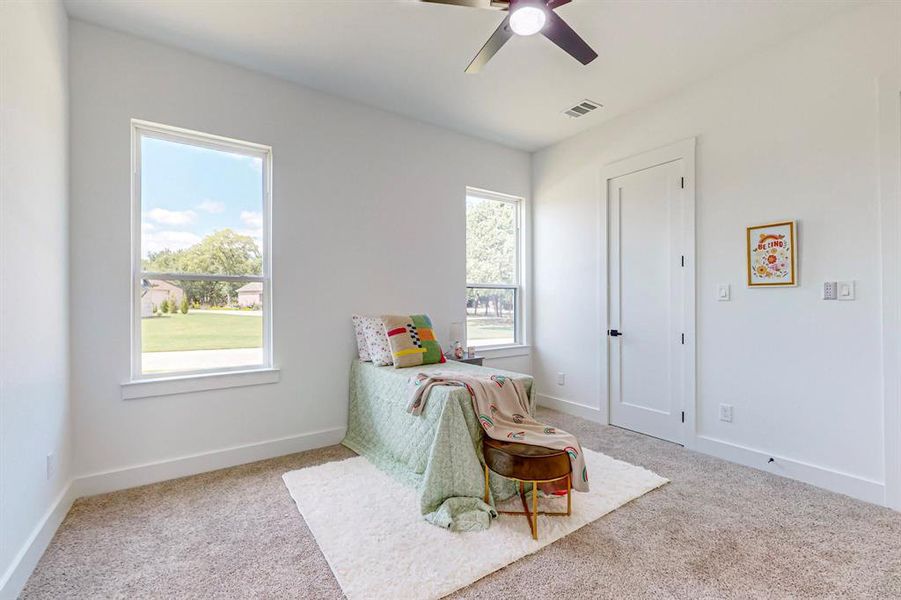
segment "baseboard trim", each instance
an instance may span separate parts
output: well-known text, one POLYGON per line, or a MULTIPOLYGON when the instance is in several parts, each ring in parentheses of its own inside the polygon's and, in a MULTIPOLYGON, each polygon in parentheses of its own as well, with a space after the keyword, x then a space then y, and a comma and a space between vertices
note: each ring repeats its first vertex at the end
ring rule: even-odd
POLYGON ((32 533, 23 545, 10 566, 0 579, 0 600, 13 600, 17 598, 53 537, 57 529, 69 511, 76 498, 75 490, 71 480, 61 491, 48 510, 36 526, 32 533))
MULTIPOLYGON (((768 453, 764 451, 703 435, 697 435, 690 443, 686 443, 686 448, 729 461, 802 482, 868 502, 880 505, 887 506, 886 488, 884 483, 863 478, 824 467, 768 453), (771 457, 774 461, 768 462, 771 457)), ((601 409, 582 405, 574 402, 545 394, 537 393, 536 398, 539 405, 601 424, 607 424, 606 416, 601 409)))
POLYGON ((536 398, 538 405, 553 409, 597 423, 603 424, 607 424, 606 416, 602 410, 595 407, 591 407, 576 403, 572 401, 552 396, 546 394, 536 393, 536 398))
POLYGON ((166 460, 149 463, 77 477, 73 482, 78 497, 95 495, 188 476, 295 453, 336 444, 344 438, 346 427, 336 427, 303 434, 243 445, 166 460))
POLYGON ((72 479, 59 494, 0 580, 0 600, 14 600, 18 596, 75 500, 81 497, 120 490, 239 465, 337 444, 344 438, 346 427, 336 427, 283 438, 248 444, 166 460, 92 474, 72 479))
POLYGON ((703 435, 697 435, 692 449, 719 458, 806 483, 868 502, 885 506, 885 483, 870 480, 824 467, 767 453, 762 451, 703 435))

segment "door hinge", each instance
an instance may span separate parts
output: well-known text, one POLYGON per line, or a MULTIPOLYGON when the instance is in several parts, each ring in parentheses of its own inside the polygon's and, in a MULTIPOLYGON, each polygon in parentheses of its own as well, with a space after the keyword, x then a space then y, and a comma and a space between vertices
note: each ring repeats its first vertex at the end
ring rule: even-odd
POLYGON ((683 332, 681 335, 681 344, 685 345, 685 335, 683 332))
POLYGON ((681 422, 684 423, 685 421, 685 413, 683 410, 681 413, 681 422))
POLYGON ((681 267, 684 267, 685 265, 685 258, 683 254, 681 257, 681 267))
POLYGON ((683 190, 685 186, 685 178, 683 177, 681 177, 680 182, 680 186, 683 190))

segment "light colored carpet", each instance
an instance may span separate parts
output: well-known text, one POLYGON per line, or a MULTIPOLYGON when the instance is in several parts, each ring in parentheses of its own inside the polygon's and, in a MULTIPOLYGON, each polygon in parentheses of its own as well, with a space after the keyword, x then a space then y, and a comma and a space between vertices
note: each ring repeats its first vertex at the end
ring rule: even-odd
MULTIPOLYGON (((672 482, 453 594, 451 598, 549 597, 575 599, 616 598, 901 598, 901 514, 684 449, 669 443, 542 409, 540 419, 578 435, 583 446, 652 470, 672 482)), ((351 451, 337 446, 77 501, 24 590, 24 598, 341 598, 341 591, 307 526, 299 516, 280 476, 287 471, 353 456, 351 451)))
MULTIPOLYGON (((419 513, 419 500, 416 490, 398 483, 361 456, 293 471, 284 475, 285 483, 345 594, 351 600, 436 600, 544 547, 627 503, 666 483, 665 479, 645 469, 584 449, 584 456, 592 484, 590 491, 574 494, 572 516, 566 517, 538 516, 539 540, 533 540, 526 517, 501 514, 487 531, 456 533, 428 524, 419 513)), ((562 498, 542 498, 542 510, 566 511, 566 501, 562 498)), ((522 507, 517 497, 511 509, 521 511, 522 507)))

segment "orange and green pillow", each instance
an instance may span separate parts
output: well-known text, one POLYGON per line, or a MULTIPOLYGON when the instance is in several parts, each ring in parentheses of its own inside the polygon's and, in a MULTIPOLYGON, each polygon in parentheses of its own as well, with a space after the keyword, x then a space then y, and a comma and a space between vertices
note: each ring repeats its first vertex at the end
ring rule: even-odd
POLYGON ((431 320, 428 315, 388 315, 382 317, 391 350, 395 368, 409 367, 446 362, 441 347, 435 335, 431 320))

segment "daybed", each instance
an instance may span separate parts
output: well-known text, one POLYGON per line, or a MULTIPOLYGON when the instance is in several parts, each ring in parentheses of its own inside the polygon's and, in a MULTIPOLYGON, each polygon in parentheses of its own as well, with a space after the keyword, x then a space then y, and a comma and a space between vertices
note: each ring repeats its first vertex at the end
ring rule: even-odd
MULTIPOLYGON (((530 408, 534 409, 532 378, 526 375, 451 361, 402 369, 375 366, 371 363, 355 360, 351 368, 348 430, 343 444, 401 481, 419 489, 421 513, 433 524, 453 529, 482 529, 487 523, 487 517, 473 521, 473 517, 493 512, 483 501, 484 477, 481 441, 483 433, 469 395, 464 387, 438 387, 431 394, 421 415, 413 416, 406 411, 409 395, 407 387, 409 379, 419 373, 456 370, 488 374, 500 374, 521 381, 529 394, 530 408)), ((494 498, 505 498, 515 493, 514 485, 505 479, 492 477, 491 487, 494 498)))

